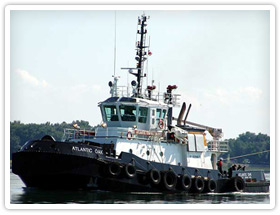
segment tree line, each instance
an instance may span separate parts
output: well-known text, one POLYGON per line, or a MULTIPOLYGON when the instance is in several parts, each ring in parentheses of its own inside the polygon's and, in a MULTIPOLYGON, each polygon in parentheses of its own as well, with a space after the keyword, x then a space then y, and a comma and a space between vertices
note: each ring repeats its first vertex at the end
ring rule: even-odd
POLYGON ((40 124, 30 123, 31 124, 26 124, 22 123, 19 121, 10 122, 10 155, 12 155, 12 153, 16 152, 29 140, 41 139, 43 136, 47 135, 51 135, 55 140, 60 141, 62 138, 64 133, 64 129, 69 128, 73 128, 73 124, 77 123, 80 127, 81 129, 92 130, 95 128, 89 124, 89 122, 81 120, 81 121, 77 120, 70 123, 63 122, 61 123, 52 123, 48 122, 40 124))
MULTIPOLYGON (((41 139, 45 135, 49 135, 53 136, 56 140, 60 141, 66 128, 73 128, 72 125, 76 123, 80 126, 81 129, 92 130, 96 127, 90 125, 88 121, 78 120, 71 123, 61 122, 63 123, 52 123, 48 122, 41 124, 37 124, 33 123, 27 124, 22 123, 19 121, 10 122, 10 155, 15 152, 19 150, 23 144, 29 140, 36 139, 41 139)), ((228 153, 222 154, 222 157, 227 158, 233 158, 238 156, 270 150, 270 138, 268 135, 259 133, 259 134, 249 132, 241 134, 236 138, 228 139, 229 147, 228 153)), ((269 165, 270 161, 270 153, 262 153, 244 157, 240 157, 230 161, 233 163, 256 164, 269 165)))
POLYGON ((236 138, 230 139, 228 140, 229 146, 229 152, 221 156, 230 159, 231 163, 255 164, 264 165, 269 165, 270 163, 270 138, 268 135, 259 133, 260 134, 250 133, 252 132, 248 132, 241 134, 236 138), (266 153, 258 153, 260 152, 264 152, 266 153), (244 155, 248 155, 249 156, 242 156, 244 155))

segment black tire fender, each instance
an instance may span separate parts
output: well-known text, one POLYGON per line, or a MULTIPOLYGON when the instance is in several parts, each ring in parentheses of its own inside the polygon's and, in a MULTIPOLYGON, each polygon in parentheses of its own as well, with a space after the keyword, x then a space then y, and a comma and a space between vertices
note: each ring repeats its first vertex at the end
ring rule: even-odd
POLYGON ((216 190, 217 186, 217 185, 216 181, 212 179, 207 179, 209 180, 205 180, 205 188, 204 192, 208 192, 206 193, 210 192, 214 192, 216 190))
POLYGON ((56 141, 55 138, 50 135, 46 135, 42 137, 41 140, 44 141, 48 141, 55 142, 56 141))
POLYGON ((148 175, 148 177, 151 183, 151 184, 155 185, 158 185, 159 184, 161 180, 161 176, 160 172, 156 169, 152 169, 147 173, 148 175))
POLYGON ((192 179, 192 187, 194 192, 200 193, 204 190, 205 184, 203 178, 199 176, 200 177, 196 177, 192 179))
POLYGON ((167 171, 161 173, 163 174, 162 181, 163 185, 166 190, 171 190, 175 188, 177 183, 177 176, 175 172, 171 170, 167 171))
POLYGON ((115 177, 120 175, 121 171, 121 168, 119 164, 115 162, 111 163, 109 163, 107 169, 110 176, 115 176, 115 177))
POLYGON ((190 176, 186 174, 182 174, 184 175, 181 175, 179 179, 178 188, 183 190, 185 191, 189 191, 192 185, 192 180, 190 176))
POLYGON ((129 162, 126 166, 125 164, 124 170, 125 176, 129 178, 134 178, 136 175, 136 170, 135 166, 130 163, 129 162))
POLYGON ((245 183, 243 179, 241 177, 237 176, 231 179, 233 180, 232 183, 232 184, 234 191, 241 192, 243 191, 245 187, 245 183))

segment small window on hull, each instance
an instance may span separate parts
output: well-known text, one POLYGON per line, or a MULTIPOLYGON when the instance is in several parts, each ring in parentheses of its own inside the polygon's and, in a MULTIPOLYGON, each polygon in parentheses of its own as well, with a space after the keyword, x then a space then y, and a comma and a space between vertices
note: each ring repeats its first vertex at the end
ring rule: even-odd
POLYGON ((136 108, 135 106, 121 105, 120 104, 119 108, 121 116, 121 120, 124 121, 136 121, 136 108))

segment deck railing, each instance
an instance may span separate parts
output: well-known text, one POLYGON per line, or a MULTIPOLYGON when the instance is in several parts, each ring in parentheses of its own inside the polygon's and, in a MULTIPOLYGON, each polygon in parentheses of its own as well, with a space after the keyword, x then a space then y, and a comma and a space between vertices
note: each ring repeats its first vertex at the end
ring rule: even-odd
POLYGON ((62 139, 62 141, 65 141, 71 139, 84 139, 93 138, 95 135, 95 131, 84 130, 72 129, 64 129, 64 133, 62 139))
MULTIPOLYGON (((170 103, 175 107, 179 107, 180 105, 180 94, 163 93, 157 92, 152 93, 151 98, 148 97, 148 93, 146 91, 143 96, 144 96, 145 99, 149 99, 151 100, 158 101, 170 104, 170 103)), ((121 97, 125 96, 129 97, 132 95, 131 91, 131 87, 123 86, 118 86, 117 89, 117 96, 121 96, 121 97)))
MULTIPOLYGON (((72 139, 76 139, 83 140, 97 138, 108 138, 112 137, 116 138, 123 138, 127 139, 127 134, 129 131, 132 135, 130 139, 135 139, 149 141, 157 141, 166 142, 166 136, 157 135, 153 136, 147 135, 140 133, 136 133, 133 131, 129 129, 125 128, 104 128, 100 132, 98 128, 96 131, 95 131, 72 129, 64 129, 64 134, 62 138, 62 141, 66 141, 72 139)), ((217 141, 209 141, 207 145, 208 145, 208 151, 217 152, 228 152, 229 147, 228 145, 228 141, 219 141, 215 140, 217 141)))

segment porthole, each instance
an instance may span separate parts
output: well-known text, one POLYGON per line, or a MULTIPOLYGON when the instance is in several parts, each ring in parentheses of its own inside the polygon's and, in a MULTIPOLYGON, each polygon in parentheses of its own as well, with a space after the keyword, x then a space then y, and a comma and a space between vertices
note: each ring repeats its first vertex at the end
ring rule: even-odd
POLYGON ((163 156, 163 152, 160 152, 160 156, 162 157, 163 156))
POLYGON ((146 153, 149 157, 150 154, 150 151, 148 149, 146 153))

